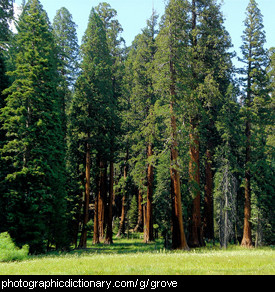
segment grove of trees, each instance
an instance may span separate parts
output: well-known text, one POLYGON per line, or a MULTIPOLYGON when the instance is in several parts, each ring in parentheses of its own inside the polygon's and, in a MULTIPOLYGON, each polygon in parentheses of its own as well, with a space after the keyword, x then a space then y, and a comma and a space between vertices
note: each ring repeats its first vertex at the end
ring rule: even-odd
POLYGON ((108 3, 102 2, 91 10, 86 31, 79 47, 76 31, 76 26, 69 11, 64 7, 58 10, 52 24, 39 0, 28 0, 22 6, 22 12, 16 24, 17 32, 13 34, 9 29, 13 16, 13 0, 1 0, 0 6, 0 232, 8 232, 18 246, 29 245, 31 253, 40 253, 51 249, 86 248, 89 235, 94 243, 112 244, 114 236, 119 237, 140 232, 146 244, 162 236, 166 248, 186 250, 218 241, 223 248, 232 243, 248 247, 274 244, 274 169, 274 145, 275 48, 265 49, 264 19, 256 1, 250 0, 244 18, 245 29, 242 34, 241 56, 237 56, 244 66, 237 68, 233 65, 234 54, 230 36, 225 27, 220 4, 215 0, 167 0, 165 13, 160 17, 155 10, 129 48, 121 36, 123 29, 117 18, 117 12, 108 3))

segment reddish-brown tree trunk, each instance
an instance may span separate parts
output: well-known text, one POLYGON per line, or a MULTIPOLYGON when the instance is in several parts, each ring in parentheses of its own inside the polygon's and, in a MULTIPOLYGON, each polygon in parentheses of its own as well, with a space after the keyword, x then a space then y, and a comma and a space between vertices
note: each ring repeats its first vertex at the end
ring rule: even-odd
POLYGON ((98 194, 95 195, 94 213, 94 229, 93 240, 93 244, 97 244, 100 243, 99 236, 98 218, 98 194))
POLYGON ((81 217, 82 201, 83 195, 81 195, 78 203, 77 204, 76 218, 75 219, 73 222, 73 227, 72 225, 73 230, 72 239, 72 244, 77 248, 79 228, 79 225, 81 221, 81 217))
POLYGON ((199 138, 197 132, 196 134, 196 129, 193 123, 191 122, 192 127, 190 135, 190 155, 189 170, 190 188, 193 199, 192 208, 192 212, 190 226, 190 231, 188 243, 190 247, 198 247, 204 245, 202 233, 201 215, 200 208, 200 179, 199 156, 199 138))
POLYGON ((249 121, 246 124, 246 135, 247 139, 246 152, 246 161, 245 182, 245 195, 244 216, 244 223, 243 236, 242 240, 241 245, 247 247, 251 247, 253 246, 252 242, 251 221, 250 223, 251 217, 251 188, 249 164, 251 160, 251 147, 250 143, 251 139, 251 125, 249 121))
POLYGON ((178 151, 176 118, 174 112, 174 102, 176 98, 175 81, 175 70, 174 65, 172 61, 172 55, 170 58, 170 71, 171 77, 170 93, 171 97, 170 103, 171 125, 171 136, 172 140, 171 151, 171 164, 170 168, 171 184, 172 213, 172 249, 188 249, 188 247, 184 231, 182 212, 181 194, 180 187, 180 178, 178 168, 178 151))
MULTIPOLYGON (((97 188, 95 196, 94 211, 94 229, 93 240, 93 244, 97 244, 100 243, 99 234, 99 222, 98 209, 98 205, 100 189, 100 171, 99 171, 96 176, 96 180, 97 188)), ((100 165, 100 160, 98 156, 96 161, 98 168, 100 165)))
POLYGON ((110 163, 110 176, 109 193, 108 208, 107 227, 106 233, 105 244, 111 244, 113 243, 112 234, 113 233, 112 228, 113 205, 114 193, 114 165, 112 161, 110 163))
MULTIPOLYGON (((172 209, 172 249, 188 249, 187 241, 186 241, 183 224, 182 209, 181 200, 180 183, 180 179, 177 162, 178 157, 177 144, 174 140, 171 150, 171 167, 170 171, 171 179, 171 187, 172 209)), ((176 122, 174 115, 172 118, 172 122, 173 128, 176 122)))
POLYGON ((143 204, 142 206, 143 198, 142 192, 140 189, 138 192, 138 219, 136 227, 134 228, 134 232, 142 232, 143 230, 143 204))
POLYGON ((81 236, 79 246, 79 248, 86 248, 87 246, 87 224, 89 220, 89 209, 90 189, 90 180, 91 160, 90 147, 89 143, 87 143, 86 156, 86 166, 85 175, 86 179, 85 186, 85 198, 84 202, 83 219, 83 224, 81 236))
POLYGON ((99 165, 99 174, 100 172, 99 180, 99 184, 98 203, 98 222, 99 236, 100 240, 103 240, 104 238, 105 217, 106 201, 107 192, 107 188, 106 184, 107 184, 106 164, 101 158, 99 165))
POLYGON ((123 191, 122 204, 122 208, 120 221, 118 233, 117 233, 116 237, 120 237, 120 236, 125 234, 125 228, 126 210, 126 181, 128 174, 128 166, 129 152, 127 148, 125 163, 124 170, 124 175, 125 185, 123 191))
MULTIPOLYGON (((147 169, 147 200, 146 221, 146 227, 144 231, 144 240, 146 243, 150 242, 154 240, 153 225, 153 189, 154 171, 153 166, 150 162, 147 169)), ((153 154, 153 147, 151 143, 149 143, 147 150, 147 155, 149 159, 153 154)))
POLYGON ((214 228, 213 207, 213 181, 212 160, 212 154, 210 150, 207 150, 206 153, 205 174, 205 186, 204 207, 204 237, 208 239, 209 240, 214 240, 214 228))

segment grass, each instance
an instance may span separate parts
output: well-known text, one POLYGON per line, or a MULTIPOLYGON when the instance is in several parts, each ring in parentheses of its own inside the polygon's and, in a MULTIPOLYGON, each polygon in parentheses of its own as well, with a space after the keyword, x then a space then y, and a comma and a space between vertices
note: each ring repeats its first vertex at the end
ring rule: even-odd
POLYGON ((139 239, 116 239, 113 245, 109 246, 101 244, 96 246, 92 246, 85 250, 76 250, 66 253, 52 253, 42 256, 31 256, 27 260, 16 262, 0 263, 0 275, 275 275, 275 255, 274 248, 245 249, 237 246, 232 246, 225 250, 221 250, 218 246, 195 249, 188 251, 167 251, 162 248, 162 242, 160 241, 146 245, 139 239))

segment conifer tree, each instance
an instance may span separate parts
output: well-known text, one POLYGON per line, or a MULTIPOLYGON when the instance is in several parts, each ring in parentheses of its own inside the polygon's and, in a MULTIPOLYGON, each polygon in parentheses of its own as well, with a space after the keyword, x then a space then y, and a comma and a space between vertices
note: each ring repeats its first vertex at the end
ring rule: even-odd
POLYGON ((151 17, 147 22, 147 27, 143 30, 141 34, 136 37, 134 46, 132 47, 132 51, 129 55, 130 62, 132 62, 132 82, 130 102, 131 106, 131 116, 132 130, 133 156, 132 161, 134 165, 132 174, 135 181, 140 190, 146 189, 146 225, 144 231, 144 241, 149 242, 153 240, 153 202, 154 180, 153 153, 154 141, 156 138, 154 105, 155 99, 152 74, 153 70, 153 62, 156 50, 155 37, 157 32, 156 27, 158 17, 154 10, 151 17), (143 180, 144 185, 140 184, 143 180))
POLYGON ((9 173, 5 179, 8 185, 7 197, 9 201, 8 213, 9 223, 9 231, 18 244, 29 243, 31 252, 42 251, 45 247, 46 240, 48 248, 52 243, 58 248, 62 247, 66 238, 64 226, 65 205, 64 172, 64 142, 62 129, 60 108, 61 100, 57 90, 59 78, 57 68, 56 49, 48 18, 39 1, 35 0, 29 0, 25 6, 18 25, 18 34, 13 45, 15 50, 15 70, 9 73, 15 80, 11 86, 5 91, 7 95, 6 104, 1 114, 2 128, 7 132, 7 139, 1 150, 2 155, 9 165, 9 173))
POLYGON ((188 110, 187 114, 190 125, 190 154, 189 171, 190 189, 193 199, 189 238, 188 242, 190 246, 200 246, 204 245, 201 215, 201 175, 203 168, 201 150, 205 148, 206 163, 205 168, 205 185, 204 228, 205 234, 208 239, 213 239, 214 234, 213 217, 213 178, 212 165, 217 136, 215 125, 215 120, 222 103, 222 98, 225 94, 230 81, 231 67, 230 54, 228 51, 231 46, 230 38, 223 25, 223 17, 220 10, 220 5, 217 4, 215 0, 192 0, 191 11, 192 17, 191 21, 190 48, 189 54, 191 71, 190 78, 187 83, 191 93, 185 103, 188 110), (206 142, 206 146, 203 145, 203 138, 206 142))
POLYGON ((81 238, 79 245, 81 247, 86 247, 87 237, 87 225, 89 218, 89 209, 91 185, 91 168, 92 158, 94 158, 94 176, 96 185, 94 227, 94 236, 93 243, 99 243, 99 220, 103 220, 104 214, 98 214, 98 205, 103 203, 106 186, 106 179, 104 179, 105 171, 105 164, 108 159, 110 152, 110 135, 113 107, 112 93, 111 72, 111 59, 106 37, 106 32, 102 21, 93 8, 90 15, 87 29, 83 38, 81 49, 81 55, 83 60, 80 67, 81 71, 80 75, 76 83, 76 91, 75 96, 72 102, 72 115, 75 121, 74 128, 78 136, 79 143, 83 145, 85 156, 85 196, 83 222, 81 238))
POLYGON ((79 70, 79 48, 77 35, 76 30, 76 26, 69 11, 64 7, 63 7, 57 11, 57 12, 53 22, 53 31, 58 49, 58 58, 60 61, 59 70, 60 74, 64 80, 62 81, 64 82, 62 90, 63 90, 65 94, 64 101, 64 113, 65 111, 66 105, 70 102, 71 98, 71 91, 76 80, 79 70))
MULTIPOLYGON (((115 164, 118 148, 118 138, 120 130, 120 122, 118 118, 118 101, 121 95, 122 88, 123 70, 122 71, 123 63, 122 59, 123 51, 122 45, 124 41, 120 35, 123 30, 118 20, 116 19, 117 15, 117 11, 111 7, 108 3, 104 2, 98 5, 95 9, 103 23, 105 28, 108 46, 110 52, 111 62, 112 97, 113 106, 112 107, 112 119, 110 133, 110 141, 109 172, 109 189, 108 187, 109 198, 106 197, 105 204, 101 206, 106 210, 106 217, 105 215, 106 223, 102 222, 104 226, 107 225, 105 243, 110 245, 112 242, 112 229, 113 213, 114 187, 114 162, 115 164)), ((105 167, 108 168, 108 161, 106 161, 105 167)), ((103 234, 101 234, 102 238, 103 234)))
POLYGON ((62 7, 57 12, 53 22, 53 30, 55 42, 57 46, 57 54, 59 62, 58 67, 59 74, 61 78, 61 86, 59 86, 59 91, 61 96, 62 114, 62 122, 64 134, 64 138, 66 142, 66 158, 65 156, 67 178, 66 187, 68 194, 68 213, 69 219, 68 223, 71 228, 69 228, 71 240, 76 244, 76 240, 79 222, 78 218, 79 214, 79 203, 81 191, 80 188, 81 184, 81 180, 78 169, 80 164, 80 160, 79 153, 77 149, 77 140, 74 134, 72 127, 73 122, 70 115, 70 105, 74 91, 74 87, 77 76, 79 72, 79 49, 78 40, 76 32, 76 25, 73 21, 72 16, 66 8, 62 7))
POLYGON ((13 16, 13 0, 2 0, 0 4, 0 48, 2 44, 2 43, 8 40, 10 34, 9 25, 13 16))
POLYGON ((157 50, 155 60, 157 64, 155 68, 156 73, 155 80, 155 88, 157 96, 162 99, 163 103, 170 112, 169 142, 171 158, 170 163, 171 190, 172 208, 172 247, 175 249, 188 249, 184 231, 182 211, 181 191, 180 182, 180 173, 178 151, 177 107, 180 97, 184 97, 184 91, 181 85, 187 70, 185 55, 186 57, 188 38, 188 28, 187 24, 188 14, 188 5, 187 1, 181 0, 170 0, 166 8, 160 31, 156 39, 157 45, 157 50))
POLYGON ((244 225, 242 242, 242 246, 251 247, 252 245, 251 209, 251 198, 252 194, 251 189, 251 180, 253 176, 253 165, 255 162, 255 158, 253 149, 257 128, 264 119, 259 120, 262 110, 264 110, 268 97, 267 90, 267 75, 265 70, 267 65, 267 52, 264 48, 265 41, 265 35, 262 15, 255 0, 250 0, 247 9, 245 23, 245 28, 243 36, 243 44, 241 48, 243 57, 241 61, 245 64, 244 69, 240 71, 244 76, 242 79, 243 85, 245 90, 242 110, 245 123, 245 135, 246 139, 245 146, 245 170, 244 187, 245 195, 244 218, 244 225))
MULTIPOLYGON (((6 64, 6 52, 5 48, 7 48, 6 44, 10 39, 9 22, 11 21, 13 14, 13 6, 11 0, 4 0, 6 1, 1 1, 0 6, 0 111, 5 105, 5 96, 3 93, 4 90, 10 86, 8 76, 6 76, 7 67, 6 64)), ((4 196, 0 196, 0 220, 2 223, 0 228, 0 232, 5 231, 7 219, 6 212, 7 201, 4 198, 4 196)), ((4 179, 7 173, 6 170, 6 165, 5 161, 0 158, 0 193, 3 194, 5 193, 5 184, 4 179)), ((2 148, 2 145, 5 141, 5 132, 2 128, 2 123, 0 120, 0 148, 2 148)))
POLYGON ((216 168, 215 174, 214 195, 216 218, 214 218, 219 228, 219 233, 220 243, 222 247, 226 248, 230 239, 236 239, 237 236, 235 228, 237 223, 237 193, 240 183, 238 178, 241 172, 240 156, 240 151, 242 139, 241 134, 240 106, 237 100, 238 89, 231 83, 223 99, 223 104, 217 116, 216 122, 216 126, 220 139, 219 145, 216 145, 214 160, 216 168))

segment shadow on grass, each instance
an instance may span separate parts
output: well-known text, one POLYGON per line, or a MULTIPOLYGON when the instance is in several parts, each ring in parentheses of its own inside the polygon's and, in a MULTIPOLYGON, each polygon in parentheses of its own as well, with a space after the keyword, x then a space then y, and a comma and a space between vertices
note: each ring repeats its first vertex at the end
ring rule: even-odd
POLYGON ((162 239, 158 239, 155 241, 151 243, 145 243, 141 240, 135 239, 114 239, 114 240, 113 244, 104 244, 102 243, 94 245, 88 242, 88 247, 84 249, 74 249, 68 253, 73 254, 78 254, 80 255, 84 253, 87 254, 122 254, 155 252, 160 250, 164 248, 163 240, 162 239))

